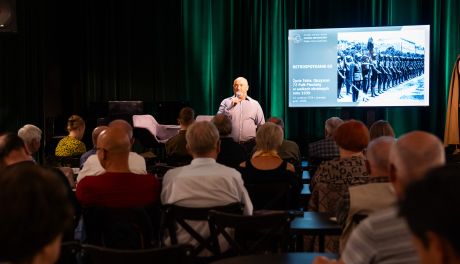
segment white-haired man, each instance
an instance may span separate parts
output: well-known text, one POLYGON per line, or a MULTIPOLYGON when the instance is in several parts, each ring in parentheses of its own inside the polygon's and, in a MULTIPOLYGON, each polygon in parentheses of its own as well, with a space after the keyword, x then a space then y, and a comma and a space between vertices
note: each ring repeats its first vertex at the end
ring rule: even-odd
MULTIPOLYGON (((253 207, 247 191, 245 187, 240 173, 236 170, 215 162, 220 149, 219 133, 215 125, 207 121, 199 121, 192 124, 186 131, 187 148, 193 157, 192 164, 170 170, 166 173, 163 179, 161 197, 162 204, 174 204, 187 207, 210 207, 221 206, 236 202, 240 202, 244 204, 244 214, 252 214, 253 207)), ((182 243, 194 245, 198 243, 182 229, 178 229, 177 234, 178 242, 182 243)), ((209 228, 207 222, 197 222, 193 224, 193 228, 204 237, 209 236, 209 228)))
POLYGON ((41 143, 40 144, 41 140, 42 133, 41 129, 34 125, 30 124, 27 124, 18 130, 18 136, 21 137, 24 142, 27 149, 31 156, 32 156, 39 150, 41 143))

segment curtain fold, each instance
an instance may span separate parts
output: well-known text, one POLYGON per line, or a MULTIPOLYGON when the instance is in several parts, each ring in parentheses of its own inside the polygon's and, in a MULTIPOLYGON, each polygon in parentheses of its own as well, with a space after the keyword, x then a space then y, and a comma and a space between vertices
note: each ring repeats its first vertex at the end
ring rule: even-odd
MULTIPOLYGON (((238 76, 247 77, 250 86, 249 95, 260 102, 267 117, 271 115, 285 118, 287 137, 307 142, 322 137, 324 132, 324 121, 331 116, 369 120, 382 118, 390 121, 398 135, 414 129, 426 130, 443 136, 449 80, 455 58, 460 52, 460 0, 352 0, 348 1, 320 0, 227 0, 223 1, 205 0, 134 1, 84 0, 73 3, 71 7, 56 0, 49 0, 42 6, 31 0, 18 1, 18 35, 0 35, 0 106, 0 129, 14 130, 24 123, 44 119, 45 115, 66 116, 75 113, 85 116, 95 115, 92 106, 110 100, 144 100, 148 106, 163 101, 188 101, 199 114, 215 114, 221 100, 232 94, 232 80, 238 76), (287 34, 289 29, 399 25, 408 24, 431 24, 430 85, 430 107, 363 108, 287 108, 287 34), (16 94, 31 94, 24 100, 11 98, 16 94), (33 99, 42 98, 40 103, 33 99)), ((146 112, 153 112, 152 107, 147 107, 146 112)))

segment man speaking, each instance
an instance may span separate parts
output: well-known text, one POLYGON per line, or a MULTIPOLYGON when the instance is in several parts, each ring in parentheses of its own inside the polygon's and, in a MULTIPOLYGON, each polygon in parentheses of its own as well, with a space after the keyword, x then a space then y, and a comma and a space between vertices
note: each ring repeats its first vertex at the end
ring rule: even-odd
POLYGON ((223 113, 230 117, 232 124, 232 131, 230 135, 234 141, 243 145, 248 153, 251 153, 255 144, 256 128, 265 123, 264 115, 261 107, 258 102, 247 95, 247 92, 249 88, 248 81, 243 77, 237 77, 233 83, 233 87, 234 95, 225 99, 221 102, 217 115, 223 113))

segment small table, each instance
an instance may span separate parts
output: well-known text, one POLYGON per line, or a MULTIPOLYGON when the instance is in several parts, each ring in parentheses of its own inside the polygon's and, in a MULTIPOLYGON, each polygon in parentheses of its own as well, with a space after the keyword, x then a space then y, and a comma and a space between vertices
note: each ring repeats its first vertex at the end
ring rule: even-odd
POLYGON ((241 256, 224 259, 211 263, 218 264, 251 264, 255 263, 272 264, 307 264, 312 263, 314 259, 318 256, 325 256, 329 258, 338 258, 337 254, 325 253, 315 253, 297 252, 296 253, 270 254, 241 256))
POLYGON ((331 218, 332 214, 328 213, 312 212, 304 212, 304 216, 295 218, 290 225, 291 234, 299 235, 300 239, 297 240, 297 244, 299 247, 303 247, 303 235, 319 236, 319 251, 324 253, 324 237, 327 235, 341 235, 342 229, 332 217, 331 218))

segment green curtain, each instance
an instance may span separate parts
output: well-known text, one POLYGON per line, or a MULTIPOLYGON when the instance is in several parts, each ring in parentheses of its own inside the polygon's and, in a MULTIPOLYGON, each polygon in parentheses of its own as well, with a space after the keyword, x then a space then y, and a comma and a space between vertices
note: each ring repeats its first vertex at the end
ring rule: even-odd
POLYGON ((459 20, 457 15, 460 11, 458 1, 385 0, 359 1, 309 1, 283 0, 261 1, 240 1, 184 0, 184 27, 186 58, 186 72, 187 94, 192 102, 199 100, 204 103, 199 109, 207 114, 214 114, 221 99, 231 94, 231 83, 233 78, 239 75, 245 75, 250 83, 250 94, 261 102, 266 116, 278 116, 285 119, 287 128, 286 134, 293 138, 317 138, 323 135, 323 121, 333 115, 364 120, 372 120, 376 118, 388 119, 393 125, 397 135, 416 129, 423 129, 441 135, 443 128, 445 111, 446 103, 446 91, 453 63, 459 50, 459 20), (432 39, 431 44, 430 107, 400 107, 367 109, 345 108, 303 108, 289 109, 286 102, 287 72, 287 30, 293 28, 403 25, 430 24, 432 39))
POLYGON ((232 80, 238 76, 247 77, 250 86, 249 95, 260 102, 266 115, 284 118, 286 125, 286 135, 302 144, 322 137, 324 120, 331 116, 371 121, 378 118, 389 119, 398 135, 413 129, 422 129, 443 135, 447 88, 454 61, 460 50, 460 4, 458 0, 352 0, 346 1, 324 0, 189 0, 143 1, 82 0, 69 4, 56 0, 49 0, 39 6, 32 0, 18 1, 18 34, 0 35, 0 129, 14 130, 26 122, 43 121, 50 115, 66 117, 74 113, 88 117, 101 114, 93 108, 109 100, 144 100, 147 104, 146 112, 154 111, 149 105, 162 101, 188 101, 199 114, 215 114, 222 99, 232 94, 232 80), (399 25, 408 24, 431 24, 430 91, 430 107, 362 108, 287 108, 287 37, 289 29, 399 25), (15 95, 32 95, 27 97, 15 95))

